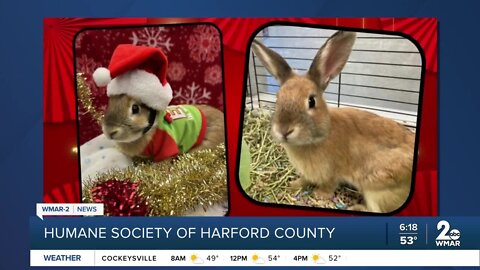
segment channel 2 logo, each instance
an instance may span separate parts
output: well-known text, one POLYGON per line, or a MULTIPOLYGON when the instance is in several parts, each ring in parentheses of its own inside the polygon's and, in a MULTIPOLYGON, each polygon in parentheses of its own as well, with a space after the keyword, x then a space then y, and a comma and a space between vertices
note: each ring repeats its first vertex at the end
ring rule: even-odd
POLYGON ((437 230, 440 231, 440 232, 436 239, 436 245, 439 246, 443 246, 450 247, 454 246, 459 247, 460 245, 460 240, 459 240, 461 235, 459 230, 457 229, 450 229, 450 225, 448 221, 442 220, 437 223, 437 230))

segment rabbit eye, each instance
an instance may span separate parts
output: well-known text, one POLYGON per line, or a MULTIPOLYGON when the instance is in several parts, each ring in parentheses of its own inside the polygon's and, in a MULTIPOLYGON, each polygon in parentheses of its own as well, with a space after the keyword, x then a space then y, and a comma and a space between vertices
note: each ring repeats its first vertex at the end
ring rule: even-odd
POLYGON ((314 108, 316 105, 316 101, 315 96, 310 96, 308 100, 308 105, 309 109, 314 108))
POLYGON ((137 104, 133 104, 132 107, 132 114, 138 114, 140 112, 140 108, 137 104))

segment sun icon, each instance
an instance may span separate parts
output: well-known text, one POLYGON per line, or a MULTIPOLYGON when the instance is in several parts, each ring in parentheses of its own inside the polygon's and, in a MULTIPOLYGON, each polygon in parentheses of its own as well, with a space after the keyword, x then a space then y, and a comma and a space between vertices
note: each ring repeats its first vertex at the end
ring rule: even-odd
POLYGON ((252 255, 252 261, 257 264, 261 264, 265 263, 265 260, 257 254, 256 253, 252 255))
POLYGON ((314 263, 318 264, 322 264, 326 263, 324 259, 318 254, 313 254, 312 257, 312 261, 313 259, 314 263))
POLYGON ((201 258, 196 254, 192 254, 190 258, 193 263, 197 264, 201 264, 203 263, 203 259, 201 258))

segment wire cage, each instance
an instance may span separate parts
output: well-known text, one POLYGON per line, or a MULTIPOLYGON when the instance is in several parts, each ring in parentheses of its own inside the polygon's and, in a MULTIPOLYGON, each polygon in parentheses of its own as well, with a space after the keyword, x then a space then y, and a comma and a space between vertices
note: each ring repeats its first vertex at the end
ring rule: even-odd
MULTIPOLYGON (((357 33, 357 38, 348 62, 338 77, 331 81, 324 94, 327 105, 339 107, 353 107, 373 112, 379 115, 393 119, 414 130, 416 126, 421 80, 421 56, 416 46, 409 40, 400 36, 366 33, 357 33)), ((255 38, 282 55, 292 68, 300 73, 307 71, 317 51, 335 31, 331 30, 288 26, 270 26, 259 33, 255 38)), ((279 85, 251 51, 247 79, 245 105, 247 109, 263 108, 273 110, 279 85)))

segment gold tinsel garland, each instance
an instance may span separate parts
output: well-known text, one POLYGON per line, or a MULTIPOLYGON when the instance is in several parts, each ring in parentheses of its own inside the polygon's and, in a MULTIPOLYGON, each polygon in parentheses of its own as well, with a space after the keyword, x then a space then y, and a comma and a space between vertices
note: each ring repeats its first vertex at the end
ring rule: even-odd
MULTIPOLYGON (((167 216, 182 215, 200 205, 205 208, 216 203, 224 203, 227 199, 227 179, 226 168, 225 145, 221 144, 212 149, 205 149, 183 154, 172 160, 158 163, 150 162, 141 162, 122 170, 114 170, 100 174, 95 178, 85 182, 82 190, 83 202, 94 202, 94 189, 103 183, 119 182, 136 184, 136 195, 144 200, 148 210, 147 215, 156 216, 167 216)), ((93 102, 91 92, 82 73, 77 73, 77 87, 78 97, 83 108, 100 124, 103 114, 98 112, 93 102)))
POLYGON ((77 89, 78 99, 80 100, 81 104, 85 111, 91 115, 97 122, 98 123, 100 123, 103 117, 102 113, 96 110, 96 107, 94 106, 91 91, 87 83, 85 78, 82 73, 77 73, 76 77, 77 79, 77 89))
POLYGON ((150 162, 140 163, 139 165, 122 170, 115 170, 100 174, 96 178, 86 182, 83 189, 83 201, 88 203, 93 202, 92 191, 97 185, 110 180, 123 181, 127 179, 131 182, 138 184, 138 195, 145 199, 148 209, 148 215, 153 216, 174 216, 181 215, 199 205, 205 208, 214 204, 227 201, 226 168, 225 150, 224 143, 213 149, 206 149, 180 155, 176 160, 157 163, 150 162))

